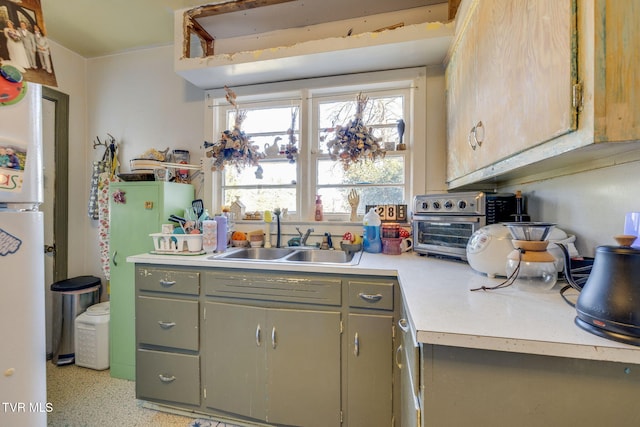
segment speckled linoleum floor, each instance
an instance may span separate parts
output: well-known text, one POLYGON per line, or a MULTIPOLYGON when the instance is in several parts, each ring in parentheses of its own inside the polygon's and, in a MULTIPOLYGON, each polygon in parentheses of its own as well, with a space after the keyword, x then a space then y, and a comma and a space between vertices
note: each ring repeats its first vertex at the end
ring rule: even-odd
POLYGON ((182 416, 160 412, 142 407, 135 397, 135 382, 119 379, 111 378, 109 370, 99 371, 72 365, 58 367, 47 361, 47 398, 54 410, 48 414, 48 426, 57 427, 110 427, 114 426, 129 427, 181 427, 198 426, 233 427, 232 425, 210 420, 182 416))

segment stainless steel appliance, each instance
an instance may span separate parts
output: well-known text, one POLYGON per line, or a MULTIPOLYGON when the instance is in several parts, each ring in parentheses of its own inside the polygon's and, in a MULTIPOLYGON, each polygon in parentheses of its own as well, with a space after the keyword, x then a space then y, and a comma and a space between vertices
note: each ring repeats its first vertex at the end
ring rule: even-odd
POLYGON ((414 239, 414 251, 419 253, 452 257, 466 260, 466 248, 470 237, 477 230, 486 225, 506 221, 511 221, 516 209, 515 194, 507 193, 461 192, 424 195, 414 196, 412 223, 414 239))

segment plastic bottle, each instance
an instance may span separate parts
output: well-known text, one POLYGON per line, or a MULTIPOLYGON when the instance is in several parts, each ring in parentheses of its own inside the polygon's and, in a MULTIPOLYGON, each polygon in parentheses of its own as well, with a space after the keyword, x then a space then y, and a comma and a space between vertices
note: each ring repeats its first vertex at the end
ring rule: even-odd
POLYGON ((369 212, 364 216, 363 223, 364 227, 363 238, 363 245, 364 251, 371 253, 378 253, 382 252, 382 243, 380 235, 380 231, 381 221, 379 215, 375 212, 375 208, 371 208, 369 212))
POLYGON ((323 207, 321 198, 320 194, 316 196, 315 207, 315 220, 318 221, 322 221, 323 219, 323 207))
POLYGON ((222 252, 226 251, 227 245, 227 217, 223 215, 214 217, 217 223, 217 252, 222 252))

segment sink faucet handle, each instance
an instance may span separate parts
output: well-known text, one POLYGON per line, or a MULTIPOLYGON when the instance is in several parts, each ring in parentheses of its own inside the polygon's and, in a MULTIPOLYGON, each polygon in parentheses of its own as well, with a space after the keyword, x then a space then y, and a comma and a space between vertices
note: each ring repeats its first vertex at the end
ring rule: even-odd
POLYGON ((301 232, 299 227, 295 227, 296 230, 299 234, 301 238, 303 235, 303 233, 301 232))

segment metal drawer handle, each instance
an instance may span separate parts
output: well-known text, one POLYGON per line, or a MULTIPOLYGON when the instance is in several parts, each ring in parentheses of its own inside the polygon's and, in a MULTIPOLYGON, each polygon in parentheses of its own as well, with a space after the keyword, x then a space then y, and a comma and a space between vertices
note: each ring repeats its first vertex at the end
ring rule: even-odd
POLYGON ((398 357, 402 350, 402 345, 399 345, 395 353, 395 362, 397 366, 399 369, 403 369, 403 366, 401 362, 399 362, 399 358, 398 357))
POLYGON ((261 345, 261 328, 259 323, 256 328, 255 336, 256 344, 259 348, 261 345))
POLYGON ((117 250, 113 252, 112 257, 112 261, 114 265, 114 266, 118 266, 117 259, 116 261, 117 254, 117 250))
POLYGON ((357 332, 355 333, 354 342, 354 356, 358 357, 359 355, 359 336, 357 332))
POLYGON ((158 375, 161 381, 165 383, 169 383, 173 382, 176 378, 176 377, 172 375, 173 376, 168 377, 161 374, 158 375))
POLYGON ((168 287, 172 286, 176 284, 176 281, 172 281, 161 279, 159 282, 162 287, 168 287))
POLYGON ((358 296, 362 299, 368 302, 376 302, 380 301, 383 297, 383 295, 379 294, 371 294, 359 293, 358 296))
POLYGON ((272 329, 271 336, 272 348, 275 349, 276 347, 276 330, 275 325, 272 329))
POLYGON ((403 318, 402 318, 398 320, 398 325, 401 330, 406 333, 407 332, 409 331, 409 325, 407 319, 403 318))
POLYGON ((170 322, 158 321, 158 323, 162 329, 169 329, 177 325, 176 324, 175 322, 170 322))

